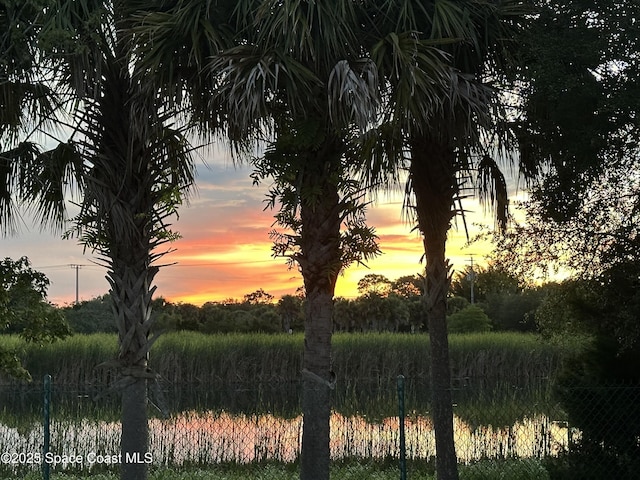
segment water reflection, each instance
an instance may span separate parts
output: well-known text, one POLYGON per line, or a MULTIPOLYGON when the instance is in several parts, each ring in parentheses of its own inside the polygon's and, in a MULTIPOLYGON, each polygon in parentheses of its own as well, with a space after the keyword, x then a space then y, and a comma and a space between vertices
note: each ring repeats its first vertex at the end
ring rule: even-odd
MULTIPOLYGON (((302 417, 285 418, 267 414, 245 415, 209 411, 203 412, 189 411, 164 419, 150 419, 150 449, 155 464, 180 466, 187 464, 202 465, 223 462, 245 463, 266 460, 289 462, 295 461, 300 452, 302 425, 302 417)), ((485 458, 536 457, 554 455, 567 446, 567 427, 542 415, 533 415, 506 427, 470 426, 458 417, 454 419, 456 448, 460 461, 466 463, 485 458)), ((399 440, 398 417, 390 417, 374 422, 362 416, 344 416, 335 412, 331 418, 331 453, 334 460, 349 457, 380 458, 398 456, 399 440)), ((119 451, 120 427, 117 422, 98 421, 86 419, 55 421, 51 428, 51 451, 60 454, 85 456, 92 452, 103 455, 113 455, 119 451)), ((405 427, 408 458, 429 458, 435 455, 435 441, 431 418, 417 415, 406 419, 405 427)), ((0 450, 12 452, 41 452, 43 430, 41 424, 18 428, 0 424, 0 450)))

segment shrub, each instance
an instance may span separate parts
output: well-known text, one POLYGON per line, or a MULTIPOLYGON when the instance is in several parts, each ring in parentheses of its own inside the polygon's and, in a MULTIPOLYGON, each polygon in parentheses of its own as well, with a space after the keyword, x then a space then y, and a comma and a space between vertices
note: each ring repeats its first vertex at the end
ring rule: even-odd
POLYGON ((448 317, 448 326, 450 334, 451 333, 485 332, 491 330, 491 321, 481 308, 475 305, 470 305, 453 314, 448 317))

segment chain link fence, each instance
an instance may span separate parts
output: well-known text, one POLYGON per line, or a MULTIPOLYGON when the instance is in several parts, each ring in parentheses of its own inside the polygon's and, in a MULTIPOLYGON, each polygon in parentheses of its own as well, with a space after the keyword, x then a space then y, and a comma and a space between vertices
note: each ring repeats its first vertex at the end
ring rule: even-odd
MULTIPOLYGON (((640 385, 565 388, 560 394, 552 395, 550 388, 529 390, 505 384, 501 389, 482 390, 465 380, 453 390, 456 447, 462 479, 583 479, 640 479, 640 385)), ((302 418, 299 412, 300 385, 294 381, 273 385, 251 384, 195 386, 182 385, 151 394, 149 460, 153 465, 180 468, 225 463, 296 462, 301 448, 302 418)), ((407 378, 406 389, 397 390, 395 385, 378 385, 366 392, 349 392, 348 385, 336 392, 331 423, 331 455, 334 460, 354 460, 373 463, 406 460, 409 479, 413 468, 428 472, 435 462, 435 437, 429 411, 429 389, 422 380, 407 378)), ((118 399, 92 400, 104 386, 80 386, 56 385, 54 378, 49 431, 49 465, 55 471, 95 471, 114 470, 120 442, 118 399)), ((41 467, 45 430, 42 420, 43 389, 13 385, 0 386, 0 452, 4 452, 0 473, 16 475, 41 467)))

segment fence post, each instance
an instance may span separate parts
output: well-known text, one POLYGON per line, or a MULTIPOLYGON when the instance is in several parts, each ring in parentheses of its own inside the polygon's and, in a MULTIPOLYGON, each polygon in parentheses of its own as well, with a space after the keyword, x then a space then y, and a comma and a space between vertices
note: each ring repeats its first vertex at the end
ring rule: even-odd
POLYGON ((45 460, 50 447, 50 415, 51 393, 52 377, 48 373, 44 377, 44 389, 43 412, 43 427, 44 433, 42 459, 42 466, 43 480, 49 480, 50 476, 50 464, 45 460))
POLYGON ((399 425, 400 457, 399 461, 400 473, 400 480, 406 480, 407 476, 406 471, 406 462, 405 439, 405 398, 404 383, 405 377, 400 374, 397 378, 398 404, 399 406, 399 425))

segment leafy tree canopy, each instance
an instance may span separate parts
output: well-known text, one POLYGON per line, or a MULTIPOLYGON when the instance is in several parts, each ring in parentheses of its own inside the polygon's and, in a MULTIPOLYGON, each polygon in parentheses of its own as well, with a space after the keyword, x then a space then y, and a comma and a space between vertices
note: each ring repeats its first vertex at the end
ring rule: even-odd
POLYGON ((275 297, 267 292, 261 288, 253 292, 245 295, 244 296, 244 302, 252 305, 265 304, 270 304, 274 302, 275 297))
MULTIPOLYGON (((17 333, 27 341, 36 343, 49 342, 69 336, 71 332, 67 323, 62 313, 47 302, 46 293, 50 282, 44 274, 33 269, 27 257, 23 257, 16 261, 6 258, 0 262, 0 332, 9 333, 17 333)), ((28 372, 22 368, 14 352, 6 351, 0 351, 0 372, 23 378, 29 378, 28 372)))
POLYGON ((408 275, 402 276, 392 281, 392 285, 391 288, 393 293, 401 297, 409 299, 417 299, 423 294, 424 288, 424 277, 416 274, 417 275, 408 275))
POLYGON ((382 296, 387 296, 391 290, 392 282, 388 278, 383 275, 375 274, 367 274, 358 281, 357 287, 359 294, 368 294, 373 293, 382 296))
POLYGON ((62 311, 74 332, 79 333, 107 332, 111 333, 118 331, 113 317, 113 305, 110 295, 106 294, 89 300, 85 300, 63 308, 62 311))
POLYGON ((522 79, 520 115, 515 122, 524 170, 536 169, 540 179, 533 187, 530 200, 520 206, 526 212, 526 220, 515 227, 511 234, 499 242, 497 250, 503 263, 519 269, 521 275, 533 276, 536 270, 562 267, 586 277, 594 277, 620 263, 638 260, 638 232, 640 205, 640 176, 638 172, 640 153, 640 127, 637 116, 640 106, 640 59, 637 53, 640 47, 640 3, 609 0, 588 3, 569 0, 557 0, 549 2, 538 2, 538 14, 521 40, 522 79))
POLYGON ((478 266, 468 266, 456 274, 451 286, 450 293, 451 295, 469 298, 472 280, 474 285, 474 296, 476 300, 481 301, 485 300, 489 294, 502 293, 515 293, 521 290, 521 283, 518 278, 499 265, 494 264, 490 264, 486 267, 478 266))

